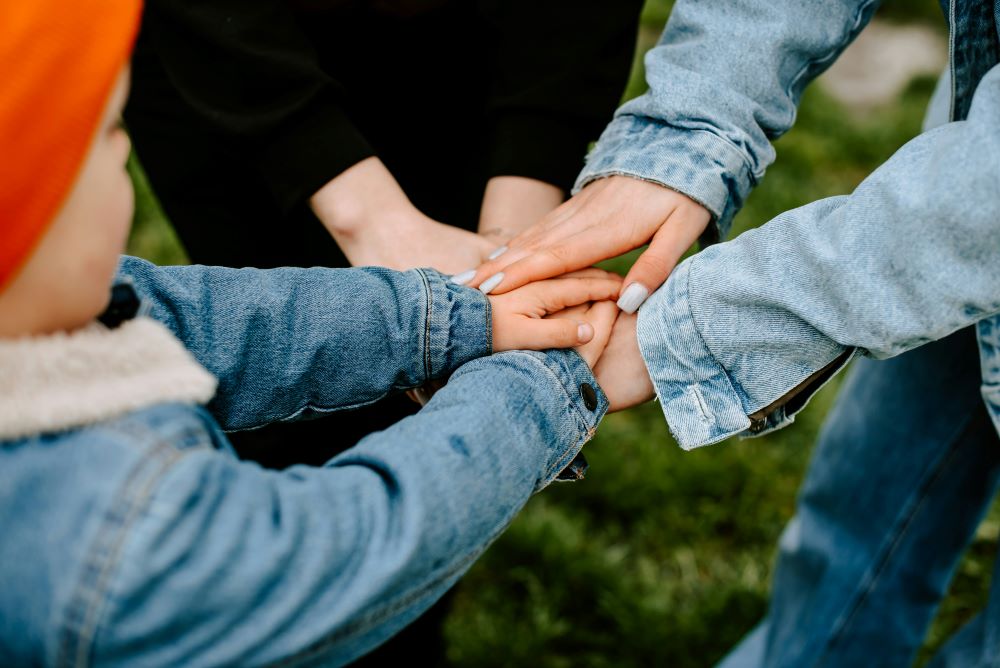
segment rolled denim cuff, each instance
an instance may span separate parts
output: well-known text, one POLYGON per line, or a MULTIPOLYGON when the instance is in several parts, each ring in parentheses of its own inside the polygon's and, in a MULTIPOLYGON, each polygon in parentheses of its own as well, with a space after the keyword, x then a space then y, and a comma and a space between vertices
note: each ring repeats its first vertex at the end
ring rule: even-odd
POLYGON ((544 415, 553 422, 547 431, 555 437, 546 445, 549 449, 548 462, 534 490, 538 492, 557 479, 576 480, 582 477, 577 471, 586 466, 580 462, 574 463, 584 444, 592 438, 599 423, 608 410, 609 403, 586 362, 574 350, 549 350, 544 352, 516 351, 502 353, 492 358, 504 363, 521 366, 529 372, 531 383, 525 383, 525 391, 533 391, 535 404, 539 409, 538 415, 544 415), (564 476, 559 476, 571 465, 577 469, 564 476))
POLYGON ((733 216, 741 207, 754 184, 749 162, 737 147, 711 131, 679 128, 660 123, 645 117, 619 114, 607 127, 590 153, 573 189, 574 194, 593 180, 615 175, 623 175, 659 184, 681 193, 702 204, 712 214, 715 224, 702 237, 702 244, 713 243, 726 237, 731 227, 733 216))
POLYGON ((450 283, 444 275, 433 269, 417 270, 424 282, 427 297, 424 331, 424 363, 425 379, 430 380, 445 377, 467 361, 492 354, 492 313, 488 298, 479 290, 461 286, 450 283))
POLYGON ((704 342, 690 310, 688 287, 691 263, 689 259, 677 267, 665 285, 655 292, 640 308, 637 327, 638 343, 670 430, 681 447, 686 450, 714 443, 749 429, 751 422, 745 411, 740 395, 728 373, 716 360, 704 342))

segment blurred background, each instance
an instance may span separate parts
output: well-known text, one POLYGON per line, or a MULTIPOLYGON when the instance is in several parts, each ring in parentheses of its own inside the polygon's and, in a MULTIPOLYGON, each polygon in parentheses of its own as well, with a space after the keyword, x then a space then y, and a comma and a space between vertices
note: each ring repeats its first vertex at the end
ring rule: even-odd
MULTIPOLYGON (((508 531, 459 583, 457 599, 446 625, 449 664, 458 666, 615 667, 639 666, 708 667, 724 655, 765 613, 774 545, 794 506, 794 498, 824 417, 839 388, 836 381, 827 386, 789 428, 768 437, 743 441, 736 439, 686 454, 673 443, 657 403, 608 417, 586 451, 591 468, 584 482, 553 486, 534 498, 508 531)), ((830 195, 845 194, 917 132, 935 81, 946 64, 947 36, 938 0, 885 0, 872 25, 804 97, 795 129, 776 143, 778 159, 736 219, 733 235, 759 225, 781 212, 830 195)), ((934 649, 985 604, 1000 531, 1000 506, 995 506, 977 533, 935 621, 917 664, 922 665, 934 649)), ((185 263, 184 252, 158 207, 138 164, 130 164, 137 191, 136 221, 129 252, 163 264, 185 263)), ((672 1, 647 0, 639 32, 639 46, 625 100, 644 91, 642 54, 655 43, 668 17, 672 1)), ((606 264, 623 274, 636 253, 606 264)))

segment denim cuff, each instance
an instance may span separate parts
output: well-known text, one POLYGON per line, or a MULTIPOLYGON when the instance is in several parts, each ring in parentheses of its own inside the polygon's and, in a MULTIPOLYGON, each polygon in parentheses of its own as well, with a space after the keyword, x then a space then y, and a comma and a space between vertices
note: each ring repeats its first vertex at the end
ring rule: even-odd
POLYGON ((638 343, 670 430, 682 448, 688 450, 720 441, 732 435, 746 431, 752 425, 740 397, 728 373, 717 361, 704 342, 690 310, 688 286, 691 263, 690 259, 678 266, 664 286, 655 292, 640 308, 637 327, 638 343))
POLYGON ((702 244, 712 243, 725 238, 731 227, 733 217, 742 205, 754 184, 752 172, 745 156, 733 144, 710 131, 678 128, 629 114, 620 114, 610 123, 589 155, 574 187, 574 194, 593 180, 615 175, 624 175, 659 184, 682 193, 706 207, 712 214, 715 224, 702 237, 702 244))
POLYGON ((453 284, 448 281, 448 277, 433 269, 419 269, 419 273, 424 281, 427 298, 424 331, 424 361, 425 381, 445 377, 467 361, 492 354, 492 313, 488 298, 479 290, 453 284))
MULTIPOLYGON (((553 423, 565 425, 564 429, 550 430, 555 437, 548 445, 550 450, 548 463, 534 490, 538 492, 555 480, 572 464, 586 442, 592 438, 599 423, 608 410, 608 400, 585 361, 573 350, 549 350, 544 352, 528 351, 512 351, 493 356, 524 364, 524 358, 531 358, 527 363, 533 371, 531 384, 526 386, 534 390, 536 403, 547 411, 546 415, 553 416, 553 423)), ((572 474, 561 477, 562 480, 576 480, 583 476, 572 474)))

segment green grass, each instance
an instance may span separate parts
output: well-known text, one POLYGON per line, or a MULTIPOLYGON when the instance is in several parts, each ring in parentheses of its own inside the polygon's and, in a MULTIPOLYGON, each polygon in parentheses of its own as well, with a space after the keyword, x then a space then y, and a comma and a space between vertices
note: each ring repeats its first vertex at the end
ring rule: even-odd
MULTIPOLYGON (((837 391, 836 381, 825 388, 789 428, 765 438, 730 442, 684 454, 670 438, 658 405, 651 404, 606 419, 596 439, 585 450, 592 467, 585 482, 553 486, 533 499, 508 531, 473 568, 459 586, 454 609, 445 625, 452 666, 518 666, 549 667, 708 666, 723 655, 764 614, 775 540, 793 511, 794 499, 821 422, 837 391)), ((919 78, 892 104, 859 118, 813 87, 804 97, 796 128, 777 142, 778 160, 736 219, 734 234, 763 223, 783 211, 825 196, 848 193, 869 173, 917 132, 934 81, 919 78)), ((997 508, 980 530, 931 631, 921 661, 985 602, 1000 522, 997 508)), ((138 193, 137 220, 131 251, 161 262, 182 262, 185 258, 138 168, 133 164, 138 193)), ((881 12, 892 21, 940 22, 936 0, 912 3, 889 0, 881 12)), ((669 11, 670 2, 651 0, 644 14, 639 51, 650 47, 669 11)), ((641 59, 637 57, 628 97, 642 91, 641 59)), ((608 265, 621 271, 636 253, 608 265)))

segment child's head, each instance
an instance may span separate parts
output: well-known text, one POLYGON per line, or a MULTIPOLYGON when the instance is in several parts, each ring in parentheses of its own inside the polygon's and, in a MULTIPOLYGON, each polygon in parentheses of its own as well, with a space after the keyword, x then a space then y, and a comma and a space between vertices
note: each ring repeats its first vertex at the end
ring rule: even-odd
POLYGON ((138 20, 139 0, 79 0, 71 3, 41 1, 4 3, 0 10, 0 110, 0 262, 0 338, 73 329, 90 321, 107 305, 109 283, 126 239, 133 208, 132 189, 124 167, 130 146, 119 120, 127 93, 127 62, 138 20))

